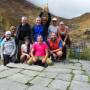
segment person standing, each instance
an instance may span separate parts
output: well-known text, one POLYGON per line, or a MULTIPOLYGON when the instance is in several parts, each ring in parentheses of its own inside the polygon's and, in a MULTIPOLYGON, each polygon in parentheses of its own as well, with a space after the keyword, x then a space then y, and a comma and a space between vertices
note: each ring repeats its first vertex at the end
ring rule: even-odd
POLYGON ((66 60, 67 50, 67 46, 66 48, 67 44, 69 48, 70 47, 70 43, 69 32, 70 30, 68 26, 65 26, 64 22, 62 20, 59 25, 58 32, 58 36, 62 39, 63 43, 63 47, 62 51, 63 51, 62 59, 65 60, 66 60))
POLYGON ((42 24, 41 23, 41 18, 39 17, 36 18, 36 23, 33 27, 32 33, 33 41, 36 42, 37 41, 37 37, 38 35, 42 35, 43 40, 46 41, 46 37, 44 33, 44 28, 42 24))
POLYGON ((58 21, 56 17, 55 17, 53 18, 52 19, 52 24, 49 26, 48 31, 48 37, 50 38, 52 32, 57 34, 58 28, 58 24, 57 26, 58 22, 58 21))
POLYGON ((41 18, 41 24, 43 25, 44 29, 44 33, 47 39, 48 35, 48 28, 50 24, 51 20, 51 15, 48 10, 45 10, 45 7, 40 13, 40 15, 39 15, 41 18))
POLYGON ((29 37, 30 43, 31 41, 31 27, 28 23, 28 18, 25 16, 24 15, 21 19, 21 23, 18 27, 16 33, 16 37, 17 49, 18 49, 17 52, 17 57, 19 61, 20 59, 20 53, 21 55, 20 51, 21 45, 24 41, 25 36, 26 37, 29 37))

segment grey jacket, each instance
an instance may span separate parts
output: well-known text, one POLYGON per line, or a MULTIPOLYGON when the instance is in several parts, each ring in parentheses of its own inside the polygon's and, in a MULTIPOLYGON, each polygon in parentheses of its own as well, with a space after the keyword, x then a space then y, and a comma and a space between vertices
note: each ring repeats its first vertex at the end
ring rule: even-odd
POLYGON ((15 53, 16 49, 15 40, 11 38, 11 39, 7 41, 6 38, 2 41, 4 42, 1 44, 1 59, 3 59, 3 54, 8 55, 10 55, 12 57, 15 53))

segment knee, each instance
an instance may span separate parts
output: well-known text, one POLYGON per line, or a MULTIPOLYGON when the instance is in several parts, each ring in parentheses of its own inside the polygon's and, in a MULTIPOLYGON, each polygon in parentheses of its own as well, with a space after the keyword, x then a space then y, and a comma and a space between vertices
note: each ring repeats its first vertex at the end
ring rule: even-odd
POLYGON ((62 54, 62 51, 58 51, 60 52, 57 52, 57 56, 60 56, 58 57, 62 56, 63 52, 62 54))

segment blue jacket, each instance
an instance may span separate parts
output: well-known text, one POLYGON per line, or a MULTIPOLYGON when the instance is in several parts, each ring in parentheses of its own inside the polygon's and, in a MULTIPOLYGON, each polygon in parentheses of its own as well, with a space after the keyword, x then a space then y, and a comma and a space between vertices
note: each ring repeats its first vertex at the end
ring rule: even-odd
POLYGON ((38 35, 42 35, 44 41, 46 41, 45 34, 44 33, 44 29, 43 25, 34 25, 32 32, 32 36, 35 42, 36 40, 37 42, 37 37, 38 35))

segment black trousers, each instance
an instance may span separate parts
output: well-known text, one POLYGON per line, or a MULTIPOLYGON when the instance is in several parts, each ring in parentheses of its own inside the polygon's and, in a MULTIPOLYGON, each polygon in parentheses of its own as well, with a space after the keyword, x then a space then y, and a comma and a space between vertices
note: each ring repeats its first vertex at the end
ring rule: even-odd
POLYGON ((15 56, 10 57, 10 55, 4 55, 6 54, 3 55, 4 59, 4 63, 5 67, 8 63, 12 62, 15 62, 16 60, 15 56))

